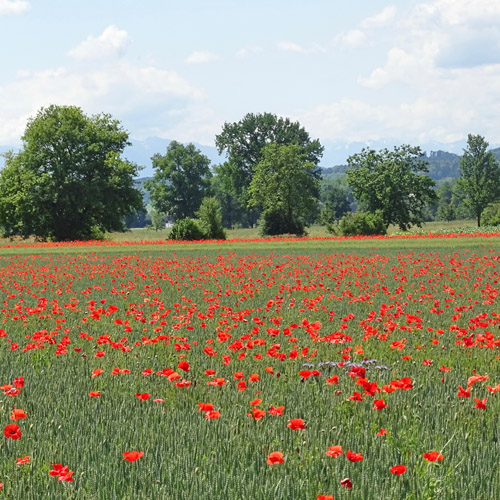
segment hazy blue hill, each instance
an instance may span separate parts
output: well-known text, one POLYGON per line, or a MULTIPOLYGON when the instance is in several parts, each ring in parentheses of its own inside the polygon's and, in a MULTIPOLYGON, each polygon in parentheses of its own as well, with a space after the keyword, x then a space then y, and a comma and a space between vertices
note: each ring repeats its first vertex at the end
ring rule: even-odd
MULTIPOLYGON (((455 178, 459 176, 459 166, 461 156, 454 153, 451 153, 440 150, 438 151, 432 151, 424 156, 424 160, 428 162, 429 173, 428 174, 431 178, 437 181, 446 178, 455 178)), ((338 165, 323 169, 323 176, 333 178, 345 175, 345 170, 347 169, 347 165, 338 165)), ((500 147, 497 150, 493 150, 497 155, 500 159, 500 147)))

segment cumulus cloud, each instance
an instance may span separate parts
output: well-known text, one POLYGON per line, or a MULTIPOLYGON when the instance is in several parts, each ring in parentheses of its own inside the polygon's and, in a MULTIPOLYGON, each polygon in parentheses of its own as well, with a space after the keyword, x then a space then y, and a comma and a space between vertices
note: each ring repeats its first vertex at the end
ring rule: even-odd
POLYGON ((21 15, 26 13, 30 10, 31 6, 30 7, 30 2, 23 0, 0 0, 0 16, 5 15, 21 15))
POLYGON ((385 26, 393 22, 396 16, 397 10, 395 6, 387 6, 379 13, 373 16, 364 19, 361 23, 361 28, 365 29, 378 28, 385 26))
POLYGON ((324 48, 318 44, 314 43, 309 47, 304 47, 296 43, 288 41, 282 41, 277 43, 278 48, 283 51, 293 52, 304 55, 309 54, 320 52, 325 52, 324 48))
POLYGON ((341 45, 345 47, 352 48, 358 48, 364 46, 366 43, 367 38, 365 34, 362 30, 357 29, 353 29, 346 32, 341 33, 335 40, 341 45))
MULTIPOLYGON (((484 134, 490 143, 500 143, 500 131, 497 118, 500 112, 500 28, 500 3, 487 0, 436 0, 418 4, 400 16, 399 23, 388 23, 386 31, 393 43, 380 62, 358 77, 357 83, 364 88, 363 99, 341 99, 321 105, 300 117, 315 135, 329 140, 362 141, 376 140, 386 137, 397 137, 407 141, 433 141, 450 142, 464 139, 470 132, 484 134)), ((391 18, 393 11, 384 10, 385 14, 368 18, 361 25, 374 27, 391 18)))
POLYGON ((203 50, 201 51, 196 51, 192 53, 187 57, 185 62, 188 64, 200 64, 209 63, 218 60, 219 56, 209 51, 203 50))
POLYGON ((236 56, 240 58, 246 57, 252 54, 262 53, 264 51, 263 47, 259 46, 247 46, 249 47, 244 47, 239 50, 236 52, 236 56))
POLYGON ((204 106, 205 94, 203 90, 191 84, 175 72, 152 66, 138 66, 122 61, 101 68, 71 71, 63 67, 49 69, 34 73, 20 73, 16 79, 0 86, 0 144, 17 144, 25 128, 27 118, 35 114, 38 109, 51 104, 80 106, 87 114, 108 112, 120 120, 129 120, 138 123, 136 133, 146 136, 156 128, 167 129, 177 124, 167 113, 177 108, 188 119, 189 114, 184 111, 204 106))
POLYGON ((119 56, 124 53, 130 40, 128 33, 114 25, 110 25, 104 30, 102 34, 97 37, 90 35, 82 42, 68 52, 71 57, 81 60, 90 59, 99 59, 119 56))

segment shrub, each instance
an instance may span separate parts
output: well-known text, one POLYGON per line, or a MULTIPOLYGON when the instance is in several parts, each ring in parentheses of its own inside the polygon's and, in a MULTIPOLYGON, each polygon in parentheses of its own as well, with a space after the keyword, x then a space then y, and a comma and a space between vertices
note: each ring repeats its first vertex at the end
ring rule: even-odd
POLYGON ((305 233, 305 224, 303 220, 299 218, 295 218, 289 219, 283 211, 278 209, 271 209, 273 208, 263 211, 259 220, 259 233, 264 236, 270 235, 293 234, 299 236, 303 236, 305 233))
POLYGON ((386 234, 387 230, 387 227, 384 222, 380 211, 373 212, 357 212, 353 213, 349 212, 341 218, 338 224, 334 229, 337 234, 346 236, 365 235, 379 235, 386 234))
POLYGON ((200 225, 208 239, 226 239, 226 233, 222 224, 222 213, 219 201, 214 197, 205 197, 202 201, 199 209, 196 213, 200 223, 200 225))
POLYGON ((198 220, 190 218, 184 218, 176 221, 173 226, 170 233, 169 237, 170 239, 187 241, 190 240, 199 240, 206 239, 206 236, 198 220))
POLYGON ((500 202, 496 202, 489 205, 484 211, 482 215, 482 221, 481 219, 482 224, 489 226, 496 226, 500 225, 500 202))

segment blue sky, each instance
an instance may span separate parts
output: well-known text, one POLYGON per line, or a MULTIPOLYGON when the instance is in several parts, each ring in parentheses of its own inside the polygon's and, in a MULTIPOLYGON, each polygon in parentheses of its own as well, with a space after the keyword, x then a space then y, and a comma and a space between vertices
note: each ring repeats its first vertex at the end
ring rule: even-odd
POLYGON ((234 0, 230 1, 90 0, 0 0, 0 42, 2 57, 0 68, 0 146, 18 146, 28 118, 44 105, 78 105, 88 114, 105 112, 120 120, 133 140, 152 136, 211 145, 225 122, 239 121, 246 113, 270 112, 299 121, 313 137, 325 144, 375 143, 381 141, 419 145, 433 142, 446 144, 465 139, 468 133, 481 134, 492 144, 500 144, 500 2, 489 0, 397 0, 354 0, 345 3, 328 0, 234 0))

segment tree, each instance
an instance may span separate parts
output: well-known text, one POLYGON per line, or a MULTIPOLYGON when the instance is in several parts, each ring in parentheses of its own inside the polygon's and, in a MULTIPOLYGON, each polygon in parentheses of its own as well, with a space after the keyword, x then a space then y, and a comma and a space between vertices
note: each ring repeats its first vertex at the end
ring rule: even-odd
POLYGON ((145 188, 151 193, 151 204, 155 210, 178 219, 193 217, 200 206, 202 198, 209 194, 211 173, 210 168, 210 160, 191 144, 186 146, 176 141, 171 141, 165 155, 156 154, 152 157, 153 167, 155 171, 153 178, 145 183, 145 188))
POLYGON ((222 213, 220 204, 216 197, 205 197, 202 201, 199 209, 196 213, 198 219, 207 239, 226 239, 226 233, 222 224, 222 213))
POLYGON ((460 176, 456 182, 456 187, 459 194, 465 204, 470 208, 477 220, 478 228, 481 224, 481 216, 485 208, 491 203, 500 199, 500 167, 492 151, 487 151, 488 144, 482 136, 469 134, 466 149, 464 149, 464 154, 460 162, 460 176))
POLYGON ((354 196, 366 210, 373 212, 380 210, 386 225, 393 224, 398 224, 401 230, 407 230, 412 224, 421 225, 424 219, 424 213, 427 203, 436 199, 434 188, 435 183, 428 175, 421 175, 428 171, 426 162, 422 161, 422 153, 419 147, 412 147, 407 144, 390 151, 386 149, 377 151, 364 148, 359 154, 352 155, 348 159, 347 182, 352 187, 354 196))
POLYGON ((286 145, 295 144, 300 152, 305 157, 305 161, 312 163, 314 167, 312 175, 317 179, 321 177, 318 165, 323 153, 323 148, 318 140, 311 140, 305 129, 297 122, 293 122, 287 118, 279 118, 271 113, 257 114, 248 113, 241 121, 234 123, 225 123, 221 133, 217 135, 215 141, 219 154, 226 153, 228 160, 219 168, 218 175, 223 177, 223 187, 235 200, 246 216, 240 217, 240 222, 246 225, 252 225, 258 217, 258 211, 248 212, 249 195, 248 190, 257 165, 261 161, 264 147, 269 144, 286 145))
POLYGON ((320 198, 323 203, 319 218, 320 222, 329 228, 337 221, 341 219, 345 214, 351 210, 351 202, 349 198, 351 196, 347 188, 342 185, 338 180, 327 182, 323 180, 320 187, 320 198))
POLYGON ((42 109, 29 120, 22 140, 23 144, 19 154, 7 153, 6 165, 0 174, 0 224, 5 235, 19 235, 26 238, 32 235, 43 240, 85 240, 103 236, 104 231, 125 230, 124 218, 143 207, 141 194, 134 186, 134 178, 138 172, 138 166, 121 158, 124 148, 129 145, 128 134, 110 115, 102 114, 87 117, 78 106, 51 106, 42 109))
POLYGON ((257 165, 249 189, 249 206, 257 206, 262 209, 262 234, 278 234, 291 233, 299 235, 303 234, 307 218, 313 215, 317 205, 318 182, 314 163, 307 160, 306 155, 297 144, 281 145, 272 142, 263 148, 261 160, 257 165))

